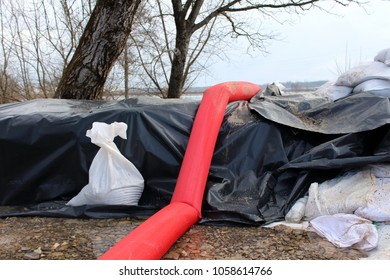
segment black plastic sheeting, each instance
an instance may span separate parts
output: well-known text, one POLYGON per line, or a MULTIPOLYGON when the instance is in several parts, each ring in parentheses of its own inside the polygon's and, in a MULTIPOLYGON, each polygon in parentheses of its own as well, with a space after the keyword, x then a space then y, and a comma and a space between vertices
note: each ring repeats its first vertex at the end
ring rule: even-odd
MULTIPOLYGON (((85 218, 148 217, 170 202, 199 101, 175 101, 144 97, 115 102, 97 101, 39 100, 0 106, 0 217, 15 216, 43 216, 85 218), (85 134, 95 121, 110 123, 115 121, 128 123, 127 140, 116 138, 115 142, 122 154, 138 168, 145 180, 145 189, 138 206, 119 206, 93 205, 74 207, 65 206, 66 202, 79 192, 88 182, 89 167, 98 149, 85 134)), ((287 212, 297 199, 305 195, 311 183, 330 179, 352 168, 390 161, 390 105, 388 99, 364 93, 332 102, 319 98, 306 99, 298 96, 257 96, 250 101, 234 102, 228 105, 216 145, 203 202, 201 223, 261 225, 283 219, 287 212)))

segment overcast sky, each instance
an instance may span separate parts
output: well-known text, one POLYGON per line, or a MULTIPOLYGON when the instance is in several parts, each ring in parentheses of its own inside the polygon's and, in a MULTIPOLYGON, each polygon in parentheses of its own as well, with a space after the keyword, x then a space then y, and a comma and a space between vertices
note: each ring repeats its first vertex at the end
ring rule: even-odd
POLYGON ((268 54, 258 53, 251 56, 245 54, 246 47, 229 56, 231 61, 218 62, 209 68, 210 75, 200 78, 197 85, 208 86, 222 82, 239 80, 262 84, 277 81, 281 82, 290 81, 335 80, 342 71, 366 61, 372 61, 375 55, 382 49, 390 48, 390 1, 368 1, 365 10, 355 5, 344 8, 337 8, 336 12, 339 16, 318 11, 312 11, 296 20, 294 24, 273 24, 271 28, 280 34, 281 39, 270 42, 267 48, 268 54))

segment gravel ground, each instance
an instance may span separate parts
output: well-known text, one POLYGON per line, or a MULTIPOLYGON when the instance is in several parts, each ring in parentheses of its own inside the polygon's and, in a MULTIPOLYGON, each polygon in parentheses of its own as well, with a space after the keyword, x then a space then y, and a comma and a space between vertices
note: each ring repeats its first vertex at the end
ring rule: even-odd
MULTIPOLYGON (((210 260, 239 259, 254 260, 258 259, 267 260, 334 260, 359 259, 365 257, 365 253, 352 249, 343 249, 337 248, 313 232, 299 229, 294 229, 281 225, 270 228, 266 227, 236 227, 216 226, 194 225, 176 242, 163 258, 173 260, 210 260)), ((92 260, 99 257, 143 221, 128 218, 122 219, 78 219, 27 217, 13 217, 0 220, 0 260, 36 260, 40 259, 59 260, 92 260)))

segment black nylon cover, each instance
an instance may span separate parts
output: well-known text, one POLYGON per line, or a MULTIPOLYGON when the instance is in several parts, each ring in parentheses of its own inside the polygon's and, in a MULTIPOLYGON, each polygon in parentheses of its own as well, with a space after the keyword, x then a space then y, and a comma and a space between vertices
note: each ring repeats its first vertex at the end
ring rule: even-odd
MULTIPOLYGON (((147 217, 169 203, 179 170, 199 101, 171 101, 145 97, 116 102, 95 101, 39 100, 0 106, 0 217, 35 215, 43 216, 107 218, 131 216, 147 217), (116 143, 121 152, 139 169, 145 180, 145 189, 138 206, 106 206, 102 205, 71 207, 64 206, 66 202, 75 195, 87 184, 89 167, 98 149, 85 134, 94 121, 107 122, 122 121, 128 123, 127 140, 115 139, 116 143)), ((201 223, 238 223, 252 225, 259 225, 282 219, 294 202, 306 193, 310 184, 332 178, 349 169, 374 163, 389 162, 390 141, 389 126, 390 109, 388 99, 367 93, 350 97, 331 103, 319 99, 303 100, 293 97, 256 97, 250 102, 235 102, 228 105, 215 149, 204 198, 201 223)))

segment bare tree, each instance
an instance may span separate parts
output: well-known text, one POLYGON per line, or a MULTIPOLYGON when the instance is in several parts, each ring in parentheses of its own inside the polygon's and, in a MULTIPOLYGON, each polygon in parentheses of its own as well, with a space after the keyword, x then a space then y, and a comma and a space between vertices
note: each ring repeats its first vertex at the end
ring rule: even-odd
POLYGON ((69 64, 65 70, 57 88, 56 95, 57 97, 69 99, 92 99, 101 98, 103 92, 104 84, 111 69, 124 48, 132 27, 133 19, 141 0, 98 0, 82 36, 81 37, 76 50, 69 64))
MULTIPOLYGON (((215 24, 215 20, 221 20, 227 23, 228 35, 235 37, 245 37, 253 47, 260 48, 264 48, 264 42, 271 38, 269 34, 262 34, 258 31, 252 32, 245 23, 245 19, 241 18, 237 15, 253 11, 259 13, 259 19, 264 17, 273 18, 276 11, 281 11, 298 14, 316 7, 321 9, 320 0, 285 0, 271 1, 263 0, 259 1, 255 0, 222 0, 209 2, 202 0, 189 0, 185 1, 179 0, 171 0, 176 31, 176 39, 173 53, 172 66, 169 79, 169 88, 167 94, 167 98, 176 98, 180 96, 182 92, 187 73, 186 68, 188 61, 189 48, 192 37, 196 32, 208 25, 215 24)), ((335 4, 346 6, 353 2, 357 3, 360 1, 350 0, 333 0, 335 4)))
MULTIPOLYGON (((176 33, 172 8, 169 2, 160 0, 149 0, 144 2, 137 17, 133 30, 130 35, 129 49, 133 56, 132 66, 139 65, 137 76, 142 82, 144 88, 150 89, 150 93, 158 94, 163 97, 167 97, 170 75, 174 58, 176 33)), ((225 39, 217 29, 222 27, 217 25, 217 21, 213 20, 209 25, 206 25, 193 34, 188 49, 188 55, 183 73, 184 79, 183 85, 184 90, 190 87, 200 74, 206 70, 208 65, 213 61, 208 58, 215 56, 220 56, 224 52, 222 46, 226 45, 225 39)), ((134 79, 135 73, 133 70, 132 74, 134 79)))
MULTIPOLYGON (((2 89, 6 88, 8 79, 14 79, 14 89, 19 89, 18 100, 28 99, 36 97, 52 97, 56 88, 56 97, 67 98, 90 99, 101 98, 104 91, 125 86, 125 96, 129 95, 130 88, 139 80, 147 87, 155 89, 164 97, 178 98, 206 67, 213 57, 223 55, 223 48, 228 49, 227 39, 240 37, 246 39, 251 47, 264 50, 265 43, 274 38, 272 33, 261 33, 259 27, 252 24, 277 18, 277 13, 281 12, 293 15, 302 13, 315 7, 321 8, 323 1, 315 0, 281 0, 275 1, 261 0, 212 0, 208 1, 200 0, 146 0, 97 1, 67 0, 9 0, 0 2, 1 16, 0 53, 1 61, 2 89), (123 49, 128 50, 123 53, 121 61, 115 64, 123 49), (252 21, 248 21, 247 14, 251 14, 252 21)), ((352 3, 359 3, 359 0, 331 0, 334 5, 348 5, 352 3)))
POLYGON ((0 64, 2 68, 2 89, 4 94, 8 79, 14 79, 12 84, 17 85, 18 92, 10 91, 8 97, 4 102, 19 101, 38 97, 43 98, 53 97, 59 80, 75 49, 79 38, 91 13, 91 8, 94 4, 94 0, 85 1, 79 0, 32 0, 28 1, 16 0, 0 1, 1 24, 0 37, 1 48, 0 53, 0 64))
MULTIPOLYGON (((149 30, 145 31, 145 26, 151 20, 150 10, 146 0, 138 5, 137 11, 134 17, 131 33, 128 40, 127 40, 122 53, 119 58, 117 64, 121 67, 114 67, 110 74, 109 80, 118 83, 116 93, 124 92, 124 98, 129 98, 131 88, 135 88, 140 87, 145 88, 149 88, 150 84, 145 83, 145 72, 141 70, 142 68, 142 61, 147 58, 143 58, 136 47, 138 42, 140 47, 144 50, 148 49, 148 44, 144 44, 145 38, 149 37, 149 30), (120 76, 120 80, 116 78, 120 76), (123 83, 118 84, 121 81, 123 83), (137 38, 135 42, 135 37, 137 38)), ((153 34, 157 34, 155 32, 151 31, 153 34)), ((117 95, 118 98, 122 97, 117 95)))
POLYGON ((55 75, 58 82, 69 63, 77 47, 78 41, 82 34, 88 20, 92 13, 92 11, 95 1, 93 0, 84 1, 54 0, 40 0, 39 9, 38 11, 44 15, 43 17, 45 21, 44 25, 45 29, 38 30, 40 34, 45 40, 46 47, 50 52, 55 53, 56 57, 57 67, 55 67, 55 75))
MULTIPOLYGON (((10 96, 12 96, 10 90, 10 80, 7 72, 8 72, 9 59, 10 53, 9 48, 3 35, 2 37, 1 35, 0 39, 2 59, 1 61, 2 61, 0 73, 0 104, 7 103, 9 100, 10 96)), ((0 2, 0 23, 1 33, 2 35, 5 31, 5 26, 4 17, 3 4, 4 3, 0 2)))
POLYGON ((161 96, 165 97, 167 90, 169 70, 171 65, 170 42, 173 38, 173 34, 168 34, 170 31, 165 24, 170 20, 166 20, 161 1, 150 0, 143 3, 139 10, 133 32, 131 32, 129 40, 129 51, 132 52, 135 59, 134 63, 140 67, 141 71, 138 76, 144 88, 152 90, 156 89, 161 96))

